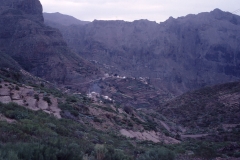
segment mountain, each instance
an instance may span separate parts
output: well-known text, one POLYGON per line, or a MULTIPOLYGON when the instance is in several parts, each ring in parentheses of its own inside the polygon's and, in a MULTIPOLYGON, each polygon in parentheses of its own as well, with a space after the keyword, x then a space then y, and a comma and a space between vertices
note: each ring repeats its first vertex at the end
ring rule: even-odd
MULTIPOLYGON (((0 42, 1 40, 0 49, 2 57, 0 59, 0 67, 7 68, 18 68, 18 70, 24 70, 35 76, 51 82, 57 85, 62 85, 61 88, 66 88, 71 92, 78 92, 87 93, 96 86, 104 86, 105 82, 111 85, 119 85, 113 80, 102 80, 104 77, 101 70, 102 67, 99 69, 97 64, 84 60, 77 54, 69 49, 60 32, 56 29, 43 25, 42 7, 39 1, 16 1, 10 2, 3 1, 1 10, 0 11, 0 42)), ((135 106, 141 106, 144 102, 146 107, 153 106, 157 107, 158 103, 152 104, 145 101, 150 97, 146 96, 143 101, 137 101, 131 98, 124 102, 131 104, 135 106)), ((161 91, 150 89, 151 95, 157 95, 168 98, 168 91, 161 91)), ((112 93, 111 87, 104 87, 102 94, 110 96, 112 99, 117 93, 112 93)), ((121 86, 121 90, 128 90, 124 94, 131 97, 133 92, 126 88, 132 86, 127 83, 123 83, 121 86)), ((139 80, 131 79, 132 84, 141 84, 139 80)), ((119 103, 122 102, 121 93, 116 99, 119 103)), ((143 91, 147 91, 149 86, 148 84, 147 87, 143 87, 143 91)), ((135 92, 134 94, 139 94, 135 92)))
POLYGON ((44 20, 42 14, 42 6, 39 0, 24 0, 20 1, 16 0, 1 0, 0 7, 0 52, 15 61, 18 66, 34 75, 59 84, 72 83, 75 81, 80 81, 82 82, 101 75, 100 71, 90 63, 84 60, 78 55, 73 52, 69 49, 60 32, 56 29, 44 25, 44 20))
POLYGON ((83 26, 77 25, 65 27, 55 26, 59 28, 68 44, 71 48, 75 50, 78 54, 87 59, 95 62, 104 68, 105 72, 114 74, 117 73, 122 76, 137 77, 146 77, 150 78, 150 83, 160 88, 166 89, 177 95, 187 91, 196 89, 207 86, 232 81, 239 80, 240 74, 239 62, 240 60, 240 50, 239 46, 240 36, 240 17, 227 12, 217 9, 208 13, 201 13, 197 15, 189 15, 175 19, 171 17, 166 21, 159 24, 146 20, 140 20, 132 22, 116 21, 94 21, 83 26))
MULTIPOLYGON (((115 72, 124 72, 121 68, 94 61, 88 62, 70 50, 58 30, 47 26, 43 25, 42 7, 39 0, 0 0, 0 140, 0 159, 16 160, 23 159, 65 159, 72 160, 81 159, 104 160, 154 160, 158 159, 179 160, 220 159, 230 159, 239 158, 240 145, 239 140, 239 82, 225 84, 204 88, 173 98, 168 86, 164 88, 164 83, 159 90, 151 84, 152 79, 144 77, 134 78, 119 75, 115 72), (106 74, 111 71, 115 74, 106 74), (105 75, 101 70, 106 71, 105 75)), ((139 26, 143 22, 148 25, 149 21, 136 21, 139 26)), ((107 41, 106 42, 114 46, 115 42, 107 41)), ((124 62, 119 56, 118 63, 124 62)), ((70 25, 74 28, 78 28, 78 25, 70 25)), ((94 49, 97 43, 93 42, 94 49)), ((120 21, 116 23, 127 23, 120 21)), ((89 53, 95 54, 95 49, 94 51, 89 53)), ((139 40, 135 39, 135 43, 139 40)))
POLYGON ((84 25, 89 23, 91 22, 85 21, 81 21, 71 16, 62 14, 58 12, 54 13, 43 13, 44 20, 46 24, 50 23, 54 23, 60 25, 66 26, 75 25, 84 25))

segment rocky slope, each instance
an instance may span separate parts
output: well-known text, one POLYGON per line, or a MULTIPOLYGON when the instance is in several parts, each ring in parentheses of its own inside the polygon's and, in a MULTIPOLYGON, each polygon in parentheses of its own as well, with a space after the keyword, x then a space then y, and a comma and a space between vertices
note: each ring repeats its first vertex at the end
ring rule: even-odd
POLYGON ((2 54, 10 56, 14 60, 24 69, 36 76, 44 78, 47 80, 58 83, 74 83, 74 81, 85 81, 101 74, 99 70, 74 53, 70 51, 62 37, 61 33, 57 30, 46 26, 44 24, 42 13, 42 6, 38 0, 24 0, 20 1, 14 0, 7 1, 5 0, 1 0, 0 7, 0 50, 2 54))
POLYGON ((187 93, 184 94, 168 102, 159 109, 160 113, 170 119, 175 123, 184 128, 178 130, 179 134, 183 134, 182 138, 196 138, 207 137, 216 141, 239 141, 240 121, 240 83, 235 81, 234 83, 230 83, 203 88, 199 90, 187 93))
MULTIPOLYGON (((86 126, 94 128, 100 131, 109 132, 113 132, 119 136, 122 135, 144 141, 148 140, 156 143, 163 142, 167 144, 173 144, 180 143, 180 141, 165 135, 161 129, 162 125, 154 122, 149 115, 135 109, 130 106, 124 106, 127 102, 119 104, 120 100, 114 101, 103 95, 97 94, 99 95, 94 94, 88 95, 76 93, 67 93, 57 88, 52 84, 40 79, 29 79, 28 75, 22 72, 18 80, 6 75, 7 74, 12 74, 12 70, 0 70, 0 104, 18 104, 14 107, 24 106, 22 107, 35 111, 42 111, 59 119, 70 119, 86 126)), ((13 116, 6 114, 1 114, 0 110, 0 122, 6 120, 10 122, 17 122, 13 116)))
POLYGON ((132 22, 116 21, 95 21, 83 26, 76 25, 67 27, 55 26, 59 28, 68 44, 72 48, 82 56, 99 64, 109 73, 118 73, 123 76, 144 77, 149 77, 152 84, 161 88, 166 88, 174 93, 178 94, 205 86, 237 80, 239 79, 240 67, 239 69, 240 53, 239 43, 240 39, 240 17, 227 12, 216 9, 209 13, 201 13, 197 15, 190 15, 175 19, 171 17, 166 21, 159 24, 145 20, 140 20, 132 22))

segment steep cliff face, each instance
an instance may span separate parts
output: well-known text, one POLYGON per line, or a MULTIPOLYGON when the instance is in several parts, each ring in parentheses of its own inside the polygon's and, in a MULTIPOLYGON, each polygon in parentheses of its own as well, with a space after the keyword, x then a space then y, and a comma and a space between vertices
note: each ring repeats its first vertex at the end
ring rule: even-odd
POLYGON ((1 8, 5 8, 6 10, 5 14, 9 14, 12 10, 12 15, 15 9, 15 15, 16 13, 17 15, 16 11, 17 12, 16 10, 20 11, 24 14, 26 14, 25 16, 31 17, 32 20, 40 21, 43 22, 42 7, 42 6, 39 0, 7 0, 9 1, 4 0, 0 0, 0 6, 1 8), (10 8, 10 12, 9 10, 10 8))
POLYGON ((85 81, 99 75, 100 71, 89 63, 85 61, 78 55, 70 51, 62 37, 61 33, 56 29, 45 26, 43 22, 42 7, 39 0, 0 0, 0 50, 10 56, 21 65, 21 67, 35 75, 57 83, 72 83, 85 81))
POLYGON ((62 32, 64 37, 71 48, 75 49, 80 55, 87 59, 97 61, 98 64, 104 64, 106 72, 119 73, 126 76, 143 77, 150 77, 152 83, 159 87, 168 89, 178 94, 190 90, 199 88, 207 85, 211 85, 240 79, 240 69, 239 65, 240 59, 240 50, 239 46, 240 38, 240 17, 217 9, 209 13, 203 13, 196 15, 189 15, 185 17, 181 17, 176 19, 170 18, 165 22, 159 24, 145 20, 141 20, 132 22, 116 21, 95 21, 84 26, 80 26, 58 27, 62 32))

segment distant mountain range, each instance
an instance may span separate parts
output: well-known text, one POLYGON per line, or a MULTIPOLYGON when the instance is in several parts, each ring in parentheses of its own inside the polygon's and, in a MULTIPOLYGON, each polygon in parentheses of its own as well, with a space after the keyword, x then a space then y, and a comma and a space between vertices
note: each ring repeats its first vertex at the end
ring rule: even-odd
POLYGON ((171 17, 166 21, 159 24, 146 20, 140 20, 132 22, 116 21, 94 21, 85 25, 79 25, 63 26, 64 21, 58 22, 59 25, 48 23, 55 20, 48 19, 46 24, 52 26, 57 27, 62 33, 69 46, 76 52, 84 58, 94 62, 106 72, 114 74, 116 73, 123 76, 140 77, 149 77, 151 83, 159 88, 163 88, 168 90, 175 94, 180 94, 187 91, 211 85, 232 81, 239 80, 240 76, 240 49, 239 45, 240 41, 240 17, 230 13, 216 9, 209 13, 201 13, 197 15, 189 15, 175 19, 171 17))
POLYGON ((58 12, 54 13, 43 13, 45 23, 52 23, 59 24, 64 26, 77 25, 84 25, 89 23, 91 22, 85 21, 81 21, 71 16, 62 14, 58 12))

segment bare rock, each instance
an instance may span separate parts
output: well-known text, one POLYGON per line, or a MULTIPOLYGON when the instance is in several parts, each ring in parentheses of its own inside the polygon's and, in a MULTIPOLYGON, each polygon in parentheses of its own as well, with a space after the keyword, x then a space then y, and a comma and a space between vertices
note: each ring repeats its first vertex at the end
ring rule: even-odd
POLYGON ((10 96, 10 89, 6 88, 1 88, 0 91, 0 96, 10 96))
POLYGON ((28 97, 28 95, 25 99, 26 102, 25 103, 27 104, 27 108, 28 108, 32 110, 36 110, 34 111, 40 110, 37 106, 37 100, 33 98, 35 97, 28 97))
POLYGON ((20 100, 21 98, 20 92, 11 92, 11 96, 12 100, 20 100))
POLYGON ((7 104, 8 103, 12 102, 11 97, 9 96, 0 96, 0 102, 7 104))
POLYGON ((13 100, 11 101, 19 105, 24 106, 24 104, 25 104, 23 100, 19 99, 21 100, 13 100))
POLYGON ((38 102, 37 103, 38 108, 42 109, 43 110, 47 110, 49 108, 48 103, 40 98, 38 102))

